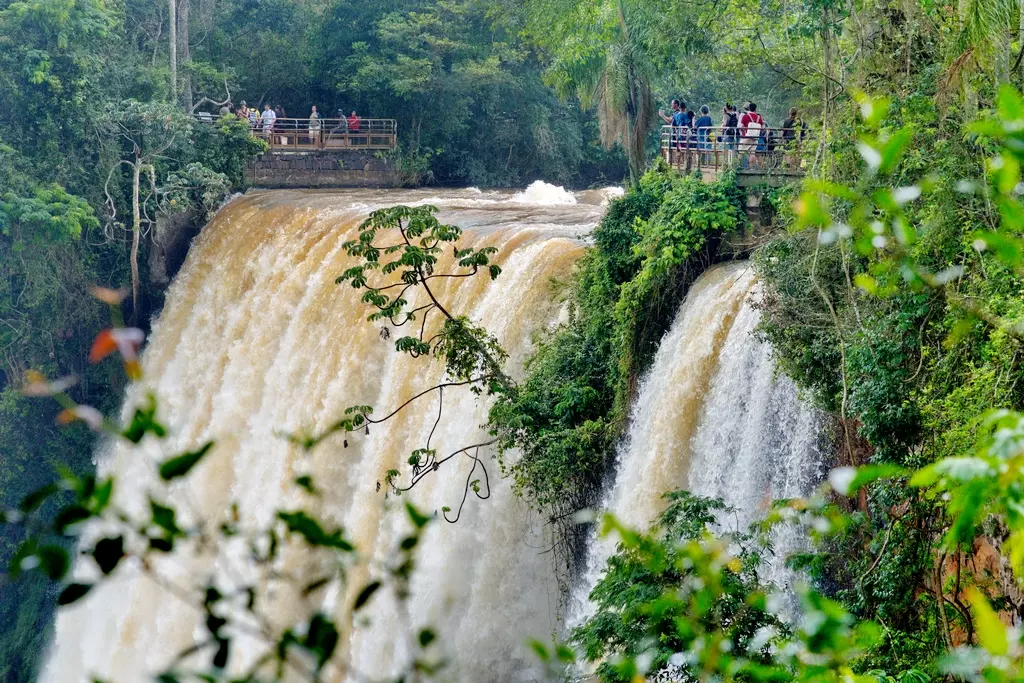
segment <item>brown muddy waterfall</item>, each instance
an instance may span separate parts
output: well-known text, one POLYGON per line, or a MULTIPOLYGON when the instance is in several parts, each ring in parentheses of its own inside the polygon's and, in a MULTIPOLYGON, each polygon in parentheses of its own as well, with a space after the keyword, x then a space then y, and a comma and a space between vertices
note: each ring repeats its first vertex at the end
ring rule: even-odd
MULTIPOLYGON (((467 315, 490 330, 510 353, 512 374, 520 376, 535 334, 556 324, 564 312, 551 280, 566 280, 613 190, 573 194, 541 183, 523 192, 437 191, 255 192, 233 201, 203 230, 171 288, 143 359, 146 379, 127 393, 125 414, 152 392, 159 398, 162 419, 174 429, 166 443, 101 450, 98 467, 126 482, 117 502, 133 511, 149 509, 144 492, 160 490, 153 478, 154 462, 214 439, 218 445, 186 482, 162 493, 203 519, 226 519, 236 501, 243 517, 265 524, 277 509, 304 506, 343 526, 365 559, 350 581, 357 587, 397 544, 407 521, 376 486, 418 446, 436 418, 436 402, 418 402, 397 421, 342 444, 341 434, 308 455, 279 436, 283 432, 323 430, 354 404, 394 407, 441 379, 440 365, 394 352, 393 341, 384 341, 356 292, 333 282, 352 263, 341 247, 372 208, 428 202, 441 208, 440 220, 464 227, 467 246, 498 246, 502 277, 448 281, 440 296, 447 308, 467 315), (303 474, 312 474, 323 493, 317 499, 292 484, 303 474)), ((692 484, 703 494, 740 493, 735 502, 755 501, 750 518, 772 497, 795 494, 816 476, 815 419, 797 402, 793 388, 773 375, 768 351, 751 334, 757 316, 748 302, 756 288, 750 272, 734 265, 699 280, 666 339, 640 394, 606 504, 639 525, 657 515, 662 491, 692 484), (687 476, 696 462, 700 476, 687 476)), ((413 624, 435 626, 453 663, 443 680, 471 683, 540 680, 525 641, 563 631, 548 526, 509 490, 492 463, 491 499, 468 502, 459 524, 433 523, 421 546, 411 602, 413 624)), ((100 679, 120 683, 149 680, 202 633, 202 615, 129 566, 81 603, 62 612, 42 680, 55 683, 100 679)), ((384 679, 406 656, 397 634, 407 627, 387 597, 373 600, 368 623, 347 623, 343 646, 358 676, 337 672, 331 682, 384 679)), ((449 452, 486 437, 487 403, 468 394, 446 396, 446 419, 434 437, 439 452, 449 452)), ((242 582, 237 548, 228 543, 213 556, 177 557, 160 568, 165 575, 242 582)), ((471 460, 427 478, 409 495, 426 512, 459 504, 471 460)), ((586 593, 600 571, 607 548, 596 542, 570 605, 569 623, 586 615, 586 593)), ((314 608, 339 615, 347 612, 353 595, 331 588, 314 608)), ((302 601, 269 595, 281 621, 301 618, 302 601)), ((313 577, 317 569, 294 554, 286 560, 289 572, 313 577)), ((241 638, 242 653, 262 651, 241 638)))

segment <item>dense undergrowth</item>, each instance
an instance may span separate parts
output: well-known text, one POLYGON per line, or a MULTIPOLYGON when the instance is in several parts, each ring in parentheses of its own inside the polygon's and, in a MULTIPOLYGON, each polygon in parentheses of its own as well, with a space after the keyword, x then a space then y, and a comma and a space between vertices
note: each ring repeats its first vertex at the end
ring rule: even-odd
POLYGON ((650 363, 661 337, 669 328, 688 287, 718 255, 721 237, 746 225, 740 193, 732 176, 707 184, 695 176, 682 177, 659 165, 630 187, 624 197, 614 200, 593 235, 594 245, 582 259, 568 294, 569 320, 541 339, 536 353, 527 364, 527 376, 515 393, 501 398, 491 411, 491 424, 499 436, 502 454, 517 448, 515 457, 502 458, 503 471, 510 476, 517 493, 551 514, 571 540, 567 549, 575 553, 582 538, 569 514, 594 504, 613 460, 613 451, 623 432, 638 378, 650 363))
MULTIPOLYGON (((907 223, 916 227, 920 238, 909 246, 905 259, 925 271, 962 273, 944 289, 905 285, 907 271, 886 271, 878 257, 855 249, 847 240, 821 240, 815 230, 801 229, 799 215, 780 215, 781 226, 792 230, 758 252, 755 264, 767 290, 760 332, 773 346, 779 365, 817 405, 841 417, 846 427, 839 458, 852 465, 879 464, 915 468, 970 452, 981 435, 982 418, 992 410, 1024 408, 1021 341, 982 319, 998 315, 1008 324, 1019 324, 1024 317, 1021 278, 992 253, 977 249, 977 235, 999 224, 998 208, 977 189, 985 184, 983 159, 994 152, 990 143, 962 133, 964 122, 938 108, 932 98, 919 92, 894 99, 880 129, 913 131, 905 153, 887 177, 879 176, 862 188, 866 196, 887 186, 924 187, 924 195, 904 208, 907 223)), ((950 548, 937 543, 950 521, 951 512, 902 478, 873 484, 851 509, 851 524, 806 562, 817 582, 859 617, 878 620, 886 634, 865 658, 865 664, 893 670, 910 665, 933 671, 936 656, 952 644, 973 642, 976 627, 963 593, 971 586, 981 587, 1005 614, 1020 614, 1019 595, 1005 589, 1007 576, 990 549, 999 549, 1006 534, 993 519, 985 530, 988 538, 950 548)), ((852 143, 834 148, 834 182, 852 185, 865 180, 864 161, 852 143)), ((833 208, 840 222, 851 205, 839 203, 833 208)), ((858 121, 851 107, 848 126, 858 121)))

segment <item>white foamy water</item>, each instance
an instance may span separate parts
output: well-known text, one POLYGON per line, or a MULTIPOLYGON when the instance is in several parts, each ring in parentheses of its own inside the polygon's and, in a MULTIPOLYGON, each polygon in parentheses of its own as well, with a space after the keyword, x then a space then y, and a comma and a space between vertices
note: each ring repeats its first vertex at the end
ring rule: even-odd
MULTIPOLYGON (((693 285, 641 386, 625 442, 621 445, 614 482, 601 506, 632 527, 645 530, 664 508, 663 492, 682 488, 701 496, 721 498, 738 511, 720 520, 724 530, 744 529, 765 513, 773 500, 808 495, 822 478, 823 456, 819 450, 820 420, 814 411, 800 403, 792 382, 776 375, 769 348, 752 335, 759 317, 750 300, 757 293, 754 273, 745 262, 713 267, 693 285)), ((576 627, 594 613, 587 596, 603 573, 605 564, 614 549, 615 540, 593 538, 582 574, 570 599, 568 628, 576 627)), ((777 555, 762 572, 762 576, 785 592, 793 578, 783 561, 787 554, 804 548, 800 531, 791 527, 779 529, 773 538, 777 555)))
POLYGON ((545 205, 569 205, 576 204, 577 200, 574 194, 563 187, 554 185, 538 180, 530 184, 525 190, 514 195, 513 201, 526 204, 545 205))

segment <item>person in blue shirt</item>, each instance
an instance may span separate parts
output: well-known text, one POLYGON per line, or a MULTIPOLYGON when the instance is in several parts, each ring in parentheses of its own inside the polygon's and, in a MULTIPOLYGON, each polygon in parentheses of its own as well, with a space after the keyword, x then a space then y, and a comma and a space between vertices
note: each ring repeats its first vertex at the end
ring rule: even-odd
POLYGON ((710 115, 710 110, 707 104, 700 107, 700 116, 696 118, 693 125, 697 132, 698 149, 707 150, 711 148, 709 140, 710 129, 713 125, 713 121, 710 115))
POLYGON ((692 122, 692 114, 686 110, 686 104, 677 99, 671 100, 672 116, 667 115, 661 110, 658 112, 665 124, 675 127, 690 127, 692 122))
POLYGON ((671 103, 673 113, 671 117, 666 115, 663 111, 659 110, 659 115, 665 123, 673 127, 673 141, 681 150, 684 144, 689 148, 690 131, 693 125, 693 113, 686 110, 686 103, 674 98, 671 103))

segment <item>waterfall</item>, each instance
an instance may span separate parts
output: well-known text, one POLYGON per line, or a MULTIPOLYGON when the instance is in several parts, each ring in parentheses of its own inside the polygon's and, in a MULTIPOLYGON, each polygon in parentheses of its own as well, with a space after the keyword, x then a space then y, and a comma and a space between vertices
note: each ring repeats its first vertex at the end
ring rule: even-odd
MULTIPOLYGON (((215 522, 228 520, 237 502, 242 519, 267 524, 276 510, 302 506, 341 526, 363 554, 346 591, 332 586, 315 606, 268 588, 266 598, 277 623, 292 623, 319 609, 342 616, 371 570, 383 562, 407 530, 403 516, 376 486, 422 443, 438 412, 435 400, 417 402, 391 422, 365 434, 333 437, 309 454, 280 437, 281 432, 323 431, 352 404, 391 409, 443 377, 439 364, 397 353, 370 322, 357 292, 333 282, 352 262, 341 247, 372 208, 401 203, 439 205, 441 220, 463 226, 465 246, 496 246, 504 272, 495 283, 483 278, 443 282, 437 291, 446 308, 467 315, 496 335, 510 355, 510 373, 520 376, 535 333, 553 325, 564 313, 549 283, 565 278, 586 247, 581 238, 595 226, 614 191, 570 192, 537 183, 519 194, 471 189, 454 191, 260 192, 235 199, 203 230, 170 290, 142 360, 146 378, 128 390, 125 417, 151 393, 159 399, 159 417, 173 429, 168 439, 102 449, 98 468, 119 478, 114 502, 144 518, 150 492, 173 498, 188 517, 215 522), (154 480, 154 464, 211 440, 217 445, 187 480, 168 489, 154 480), (297 476, 312 475, 323 494, 315 499, 292 485, 297 476)), ((756 281, 745 263, 714 267, 695 283, 664 340, 638 397, 604 505, 631 526, 645 527, 659 515, 664 491, 685 487, 698 494, 724 497, 745 527, 775 498, 806 494, 821 477, 817 417, 798 402, 792 383, 775 375, 769 350, 752 335, 759 314, 750 304, 756 281)), ((421 542, 407 618, 383 591, 372 601, 365 621, 343 622, 343 648, 355 672, 374 680, 390 676, 406 656, 400 635, 412 627, 434 626, 452 663, 446 679, 477 683, 527 679, 535 663, 524 640, 559 632, 559 597, 548 526, 492 474, 490 501, 469 503, 457 525, 435 522, 421 542)), ((202 614, 158 586, 136 565, 128 563, 80 603, 61 611, 42 681, 57 683, 95 678, 132 683, 164 668, 202 632, 202 614)), ((172 580, 251 581, 238 544, 225 543, 212 550, 170 558, 158 568, 172 580)), ((445 395, 445 417, 431 444, 444 454, 486 438, 487 400, 453 392, 445 395)), ((411 500, 428 513, 459 505, 470 464, 454 461, 410 492, 411 500)), ((570 607, 570 626, 591 612, 585 600, 613 546, 596 540, 570 607)), ((307 580, 318 577, 316 562, 294 553, 285 559, 288 571, 307 580)), ((243 667, 262 651, 250 636, 235 638, 243 667)), ((781 554, 800 545, 799 533, 775 539, 781 554)), ((767 573, 780 586, 790 579, 777 561, 767 573)), ((353 675, 333 672, 331 683, 355 680, 353 675)))
MULTIPOLYGON (((509 352, 513 376, 531 351, 531 335, 558 320, 562 306, 552 297, 551 279, 565 277, 585 248, 581 239, 600 219, 604 197, 576 202, 550 200, 564 191, 538 187, 522 195, 474 190, 450 191, 269 192, 249 194, 229 204, 201 234, 171 288, 143 359, 145 379, 128 391, 125 416, 151 391, 159 400, 160 418, 173 429, 169 439, 132 448, 111 445, 100 457, 99 470, 118 475, 115 503, 144 515, 147 491, 162 491, 153 478, 154 462, 214 439, 218 444, 186 481, 165 492, 185 509, 208 520, 226 520, 236 500, 243 519, 266 523, 276 509, 302 505, 343 526, 368 561, 379 563, 395 547, 405 526, 400 511, 376 489, 388 469, 397 468, 422 441, 438 410, 435 400, 418 402, 392 423, 351 437, 346 448, 339 434, 308 455, 278 436, 280 431, 321 430, 336 421, 348 406, 367 403, 385 411, 442 378, 439 363, 398 353, 365 318, 369 312, 353 289, 335 285, 333 279, 353 263, 341 247, 371 208, 399 203, 440 205, 440 219, 466 228, 465 246, 496 245, 503 274, 493 283, 484 277, 446 282, 438 294, 447 308, 467 315, 492 332, 509 352), (323 494, 316 500, 291 485, 295 477, 311 473, 323 494)), ((433 523, 421 543, 410 604, 414 626, 435 626, 452 661, 449 679, 469 682, 518 680, 535 662, 524 642, 556 631, 557 583, 543 521, 496 478, 492 465, 492 499, 469 502, 459 524, 433 523)), ((161 670, 202 631, 202 615, 154 583, 130 563, 75 606, 62 610, 42 680, 60 683, 98 678, 122 683, 148 680, 147 673, 161 670)), ((377 679, 392 672, 404 656, 395 636, 406 628, 382 590, 369 607, 370 623, 346 624, 343 646, 359 673, 377 679)), ((453 392, 445 394, 445 420, 432 442, 443 454, 484 438, 488 402, 453 392)), ((412 491, 411 500, 429 513, 459 503, 470 463, 454 461, 412 491)), ((211 557, 181 557, 160 566, 173 579, 212 575, 222 580, 240 570, 236 549, 227 544, 211 557)), ((350 592, 331 590, 316 608, 343 615, 367 572, 353 571, 350 592)), ((279 594, 271 603, 283 623, 300 617, 300 602, 279 594)), ((288 570, 315 579, 317 571, 300 557, 288 557, 288 570)), ((236 644, 247 657, 256 651, 243 637, 236 644)))
MULTIPOLYGON (((600 506, 634 528, 646 529, 665 507, 660 495, 672 489, 686 489, 697 495, 721 498, 737 512, 720 520, 723 529, 743 529, 765 513, 773 500, 808 495, 824 477, 820 441, 822 430, 819 415, 799 402, 793 382, 776 374, 769 347, 753 335, 760 314, 750 301, 757 293, 756 279, 748 263, 739 262, 714 267, 695 282, 658 350, 633 407, 628 435, 619 449, 614 479, 600 506)), ((584 568, 571 594, 567 626, 576 627, 594 613, 587 596, 600 577, 616 540, 592 538, 584 568)), ((793 580, 784 563, 786 555, 804 546, 799 529, 777 528, 773 539, 776 553, 761 575, 784 592, 793 580)))

